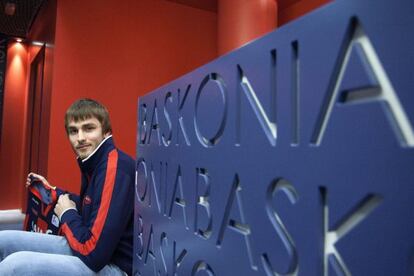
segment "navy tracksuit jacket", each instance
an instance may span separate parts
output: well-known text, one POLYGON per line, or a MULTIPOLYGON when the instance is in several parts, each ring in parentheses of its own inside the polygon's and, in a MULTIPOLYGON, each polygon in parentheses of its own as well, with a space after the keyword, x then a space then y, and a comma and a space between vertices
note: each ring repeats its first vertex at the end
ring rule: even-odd
MULTIPOLYGON (((72 209, 64 212, 61 218, 62 232, 65 236, 75 256, 79 257, 89 268, 97 272, 110 263, 115 264, 130 275, 132 274, 133 232, 134 187, 135 173, 135 163, 133 159, 115 147, 112 138, 111 136, 101 143, 97 150, 84 160, 78 160, 82 175, 80 196, 71 194, 70 198, 77 203, 77 211, 72 209)), ((57 196, 65 192, 57 189, 57 196)))

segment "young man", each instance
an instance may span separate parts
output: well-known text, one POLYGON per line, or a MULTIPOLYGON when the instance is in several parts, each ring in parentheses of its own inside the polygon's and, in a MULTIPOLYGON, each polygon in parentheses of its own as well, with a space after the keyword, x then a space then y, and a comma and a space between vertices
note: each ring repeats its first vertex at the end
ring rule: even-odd
POLYGON ((93 100, 87 99, 82 99, 75 102, 67 111, 65 117, 65 126, 69 140, 77 157, 82 176, 80 195, 69 194, 53 186, 44 177, 30 172, 25 186, 30 186, 32 178, 39 181, 52 188, 58 199, 56 206, 54 210, 60 220, 63 236, 58 236, 22 231, 0 231, 0 275, 132 275, 133 229, 133 213, 135 164, 134 160, 115 147, 112 138, 112 131, 108 113, 105 107, 93 100))

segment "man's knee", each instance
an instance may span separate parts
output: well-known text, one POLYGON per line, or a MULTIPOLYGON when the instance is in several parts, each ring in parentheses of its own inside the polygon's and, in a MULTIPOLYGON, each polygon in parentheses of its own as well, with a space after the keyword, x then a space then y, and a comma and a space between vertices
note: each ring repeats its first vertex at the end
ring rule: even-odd
POLYGON ((0 231, 0 261, 1 261, 7 257, 10 253, 10 242, 13 237, 13 231, 7 230, 2 230, 4 231, 0 231))
POLYGON ((32 257, 33 252, 19 251, 21 252, 16 252, 9 255, 0 263, 0 275, 29 275, 33 268, 33 261, 36 259, 32 257))

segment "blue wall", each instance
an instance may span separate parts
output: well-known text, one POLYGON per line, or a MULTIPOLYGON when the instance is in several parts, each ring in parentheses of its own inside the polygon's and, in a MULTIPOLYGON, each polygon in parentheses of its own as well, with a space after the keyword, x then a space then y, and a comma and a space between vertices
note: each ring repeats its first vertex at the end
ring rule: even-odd
POLYGON ((414 1, 360 0, 338 0, 238 50, 220 58, 141 98, 138 106, 137 171, 135 217, 134 270, 137 275, 198 275, 412 275, 414 262, 414 169, 414 132, 413 53, 414 1))

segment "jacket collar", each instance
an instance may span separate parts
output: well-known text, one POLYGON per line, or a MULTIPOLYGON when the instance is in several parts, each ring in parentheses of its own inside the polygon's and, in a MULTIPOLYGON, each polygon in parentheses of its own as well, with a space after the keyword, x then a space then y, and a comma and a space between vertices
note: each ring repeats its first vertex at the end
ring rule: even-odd
POLYGON ((113 141, 112 135, 106 137, 89 156, 84 159, 77 158, 78 164, 82 172, 83 173, 92 174, 92 173, 95 168, 100 162, 102 160, 106 157, 111 150, 115 148, 113 141))

